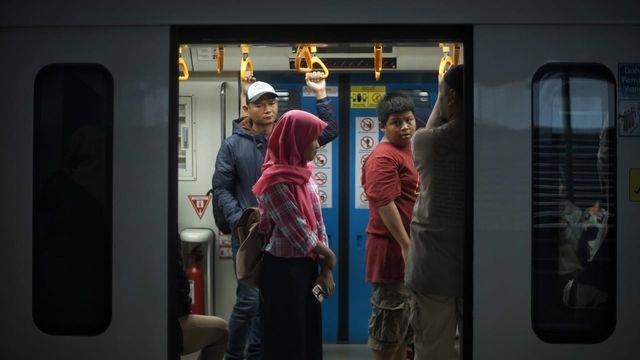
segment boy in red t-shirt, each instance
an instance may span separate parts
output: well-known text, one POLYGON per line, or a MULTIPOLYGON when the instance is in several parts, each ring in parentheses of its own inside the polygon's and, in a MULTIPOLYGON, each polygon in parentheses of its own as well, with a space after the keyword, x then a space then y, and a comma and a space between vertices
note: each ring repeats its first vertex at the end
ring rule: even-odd
POLYGON ((419 177, 413 162, 411 148, 411 140, 416 130, 413 101, 406 95, 398 93, 389 93, 380 102, 377 108, 379 123, 384 136, 363 165, 362 184, 369 203, 370 216, 367 228, 366 259, 366 281, 372 283, 373 289, 371 301, 372 315, 369 321, 369 336, 368 345, 373 351, 375 359, 406 359, 406 345, 411 341, 412 333, 409 328, 409 319, 412 309, 410 296, 404 285, 405 263, 410 244, 409 229, 413 209, 419 190, 419 177))

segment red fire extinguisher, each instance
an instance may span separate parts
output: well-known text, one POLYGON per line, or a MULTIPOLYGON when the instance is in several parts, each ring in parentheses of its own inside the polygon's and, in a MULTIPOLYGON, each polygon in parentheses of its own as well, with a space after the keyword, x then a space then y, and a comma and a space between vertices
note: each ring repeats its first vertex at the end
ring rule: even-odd
POLYGON ((190 253, 191 262, 187 270, 187 274, 190 286, 190 294, 192 301, 191 313, 194 314, 204 315, 204 282, 202 269, 199 264, 203 257, 200 249, 200 245, 197 245, 190 253))

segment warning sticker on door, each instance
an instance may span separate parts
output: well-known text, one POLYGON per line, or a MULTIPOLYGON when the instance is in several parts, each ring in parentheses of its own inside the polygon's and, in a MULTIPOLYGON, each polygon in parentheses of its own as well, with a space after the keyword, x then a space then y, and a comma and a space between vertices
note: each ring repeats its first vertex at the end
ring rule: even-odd
POLYGON ((636 202, 640 202, 640 168, 636 168, 634 169, 630 169, 629 176, 629 182, 630 186, 629 193, 629 197, 630 201, 636 202))
POLYGON ((314 170, 313 171, 313 177, 318 187, 318 193, 322 208, 331 208, 332 206, 332 144, 330 143, 318 149, 316 156, 313 161, 314 170))
POLYGON ((351 108, 376 108, 378 103, 386 93, 386 86, 352 86, 351 89, 351 103, 350 101, 351 108))
POLYGON ((640 63, 621 63, 619 66, 618 124, 619 132, 620 136, 631 136, 635 137, 640 136, 640 63))
POLYGON ((211 196, 205 195, 189 195, 187 196, 199 218, 202 219, 207 207, 211 200, 211 196))
POLYGON ((354 141, 356 161, 353 162, 355 169, 355 207, 358 209, 369 209, 368 201, 361 184, 362 167, 369 156, 379 141, 379 129, 377 117, 356 117, 355 120, 355 141, 354 141))

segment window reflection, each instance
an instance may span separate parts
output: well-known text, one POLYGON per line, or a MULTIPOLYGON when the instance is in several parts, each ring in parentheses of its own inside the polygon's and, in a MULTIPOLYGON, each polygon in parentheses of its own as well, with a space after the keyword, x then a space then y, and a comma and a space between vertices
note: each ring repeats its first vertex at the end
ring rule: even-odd
POLYGON ((604 340, 613 330, 615 323, 615 287, 616 283, 615 264, 615 83, 611 74, 606 68, 598 65, 550 64, 540 69, 534 78, 533 91, 533 327, 543 340, 553 342, 595 342, 604 340))

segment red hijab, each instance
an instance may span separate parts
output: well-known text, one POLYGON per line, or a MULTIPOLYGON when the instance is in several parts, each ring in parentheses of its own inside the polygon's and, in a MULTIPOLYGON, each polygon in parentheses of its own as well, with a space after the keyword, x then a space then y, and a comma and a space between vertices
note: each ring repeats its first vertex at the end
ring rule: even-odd
POLYGON ((263 166, 261 176, 252 189, 256 196, 262 195, 268 187, 281 183, 293 185, 295 202, 299 209, 305 217, 311 230, 315 232, 317 222, 313 209, 310 192, 308 191, 307 184, 312 174, 312 166, 303 157, 304 152, 309 146, 321 133, 326 128, 327 124, 314 115, 300 110, 292 110, 285 113, 276 124, 269 138, 267 152, 263 166))

